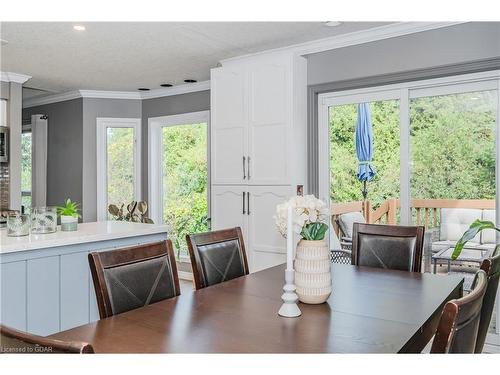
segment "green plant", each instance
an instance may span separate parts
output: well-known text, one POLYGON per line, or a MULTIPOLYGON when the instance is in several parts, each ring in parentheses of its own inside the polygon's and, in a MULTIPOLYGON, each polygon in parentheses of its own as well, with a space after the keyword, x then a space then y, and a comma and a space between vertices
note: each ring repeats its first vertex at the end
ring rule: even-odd
POLYGON ((71 201, 72 200, 68 198, 65 202, 65 206, 56 206, 57 212, 60 216, 71 216, 76 218, 80 218, 82 216, 78 213, 79 209, 79 205, 75 202, 71 201))
POLYGON ((316 223, 311 223, 306 225, 302 228, 301 235, 305 240, 323 240, 325 236, 326 231, 328 230, 328 226, 324 223, 320 222, 314 222, 316 223))
POLYGON ((110 204, 108 207, 108 212, 112 215, 114 220, 121 221, 139 222, 144 223, 152 224, 155 222, 146 216, 148 208, 146 201, 133 201, 127 205, 127 212, 124 211, 124 206, 123 202, 119 208, 114 204, 110 204))
POLYGON ((460 254, 466 243, 472 239, 480 232, 485 229, 493 229, 500 232, 500 228, 497 228, 493 222, 489 221, 475 220, 470 226, 464 233, 457 243, 454 250, 452 254, 452 260, 456 260, 460 254))

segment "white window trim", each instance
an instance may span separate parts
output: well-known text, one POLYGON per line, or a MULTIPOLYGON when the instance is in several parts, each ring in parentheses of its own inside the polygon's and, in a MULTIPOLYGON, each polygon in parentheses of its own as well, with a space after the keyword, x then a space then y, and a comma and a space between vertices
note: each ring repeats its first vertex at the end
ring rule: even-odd
MULTIPOLYGON (((411 160, 410 149, 409 100, 417 97, 441 95, 464 92, 492 90, 498 90, 497 98, 498 102, 496 141, 496 157, 499 161, 500 153, 500 70, 453 76, 442 78, 423 80, 359 89, 326 93, 318 95, 318 145, 319 157, 318 161, 319 167, 319 197, 330 205, 329 183, 330 179, 329 156, 329 133, 328 119, 330 106, 346 104, 353 104, 370 101, 397 99, 400 103, 400 191, 401 213, 401 224, 411 224, 410 197, 410 164, 411 160)), ((496 178, 497 182, 496 197, 496 221, 500 224, 500 162, 496 162, 496 178)), ((498 240, 500 236, 497 232, 498 240)))
POLYGON ((200 123, 204 122, 207 123, 207 164, 208 170, 207 193, 209 217, 210 215, 210 188, 211 184, 210 177, 210 110, 174 115, 148 118, 148 192, 150 212, 150 217, 154 222, 159 224, 163 222, 163 206, 162 202, 163 190, 163 176, 161 151, 163 148, 161 132, 162 127, 200 123))
POLYGON ((97 163, 96 167, 97 175, 97 221, 103 221, 107 220, 107 128, 111 127, 116 128, 134 128, 134 190, 135 200, 142 200, 141 187, 141 118, 96 118, 97 137, 96 138, 97 163))

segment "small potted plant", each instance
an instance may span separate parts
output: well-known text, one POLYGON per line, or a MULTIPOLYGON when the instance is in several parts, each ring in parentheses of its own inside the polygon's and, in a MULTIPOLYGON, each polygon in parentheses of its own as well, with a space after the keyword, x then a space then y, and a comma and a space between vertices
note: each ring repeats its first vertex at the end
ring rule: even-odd
POLYGON ((76 231, 77 229, 78 219, 82 216, 77 212, 79 211, 78 207, 79 205, 75 202, 73 202, 68 198, 65 203, 65 206, 61 206, 57 207, 57 212, 60 216, 61 220, 61 231, 76 231))
POLYGON ((277 206, 275 219, 278 230, 286 238, 287 226, 288 206, 292 207, 293 232, 301 238, 297 246, 295 258, 295 278, 296 292, 301 302, 311 304, 319 304, 325 302, 331 293, 330 253, 328 244, 325 238, 328 228, 327 222, 330 216, 330 209, 324 202, 312 195, 296 196, 277 206))

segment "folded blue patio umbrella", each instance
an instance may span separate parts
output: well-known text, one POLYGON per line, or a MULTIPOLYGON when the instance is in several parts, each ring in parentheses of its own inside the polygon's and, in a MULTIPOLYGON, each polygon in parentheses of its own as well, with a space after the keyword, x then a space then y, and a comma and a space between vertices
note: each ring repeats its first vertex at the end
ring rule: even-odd
POLYGON ((364 199, 366 200, 368 192, 366 186, 366 182, 371 180, 376 176, 376 172, 371 163, 373 156, 373 137, 371 117, 369 103, 360 103, 358 106, 357 118, 355 134, 356 152, 359 163, 357 177, 359 181, 363 182, 363 189, 362 191, 364 199))

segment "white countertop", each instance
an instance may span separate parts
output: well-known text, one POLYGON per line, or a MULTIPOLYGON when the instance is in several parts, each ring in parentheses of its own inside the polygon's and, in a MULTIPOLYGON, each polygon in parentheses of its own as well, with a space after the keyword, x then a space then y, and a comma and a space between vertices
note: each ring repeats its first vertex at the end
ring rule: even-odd
POLYGON ((31 234, 27 236, 19 237, 8 237, 6 228, 0 229, 0 254, 22 251, 55 247, 60 246, 109 240, 137 236, 167 232, 168 226, 164 225, 147 224, 118 221, 104 221, 100 222, 78 223, 78 231, 62 232, 58 226, 58 231, 54 233, 39 235, 31 234))

